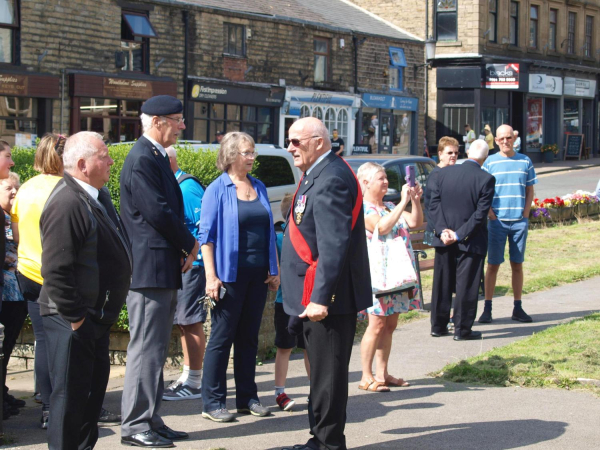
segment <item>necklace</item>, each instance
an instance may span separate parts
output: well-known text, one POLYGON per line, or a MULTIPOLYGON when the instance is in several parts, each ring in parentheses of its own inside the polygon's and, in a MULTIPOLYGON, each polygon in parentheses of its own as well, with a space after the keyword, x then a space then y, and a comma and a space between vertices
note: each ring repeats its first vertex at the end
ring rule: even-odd
MULTIPOLYGON (((246 190, 246 195, 247 201, 250 201, 251 194, 251 190, 252 189, 248 188, 246 190)), ((238 186, 236 184, 236 190, 238 190, 238 186)))

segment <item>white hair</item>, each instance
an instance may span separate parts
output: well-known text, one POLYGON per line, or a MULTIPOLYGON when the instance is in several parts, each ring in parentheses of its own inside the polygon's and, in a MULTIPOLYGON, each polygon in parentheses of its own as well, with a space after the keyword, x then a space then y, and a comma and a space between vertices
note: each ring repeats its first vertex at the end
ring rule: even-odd
POLYGON ((141 112, 140 117, 142 125, 142 129, 143 133, 145 133, 154 127, 152 121, 153 117, 159 117, 162 122, 165 122, 166 120, 164 117, 156 116, 149 115, 141 112))
POLYGON ((86 160, 93 156, 99 149, 94 144, 94 139, 103 142, 103 137, 99 133, 87 131, 82 131, 70 136, 66 141, 63 154, 63 165, 65 171, 70 172, 74 170, 77 166, 78 161, 82 159, 86 160))
POLYGON ((478 139, 471 143, 469 150, 467 152, 469 158, 479 160, 484 160, 487 158, 489 151, 489 147, 485 140, 478 139))
POLYGON ((360 166, 357 172, 357 177, 361 184, 364 180, 371 181, 375 175, 377 173, 381 171, 385 172, 385 168, 381 165, 376 163, 370 162, 366 162, 360 166))

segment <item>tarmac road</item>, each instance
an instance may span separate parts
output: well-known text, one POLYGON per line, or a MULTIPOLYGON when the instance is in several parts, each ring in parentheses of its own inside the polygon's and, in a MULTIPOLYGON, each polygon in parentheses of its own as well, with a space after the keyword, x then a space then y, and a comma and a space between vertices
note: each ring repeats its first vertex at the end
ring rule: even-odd
POLYGON ((538 175, 538 184, 535 185, 535 197, 541 199, 550 197, 561 196, 579 190, 589 191, 594 192, 600 178, 600 167, 593 167, 585 169, 560 172, 538 175))

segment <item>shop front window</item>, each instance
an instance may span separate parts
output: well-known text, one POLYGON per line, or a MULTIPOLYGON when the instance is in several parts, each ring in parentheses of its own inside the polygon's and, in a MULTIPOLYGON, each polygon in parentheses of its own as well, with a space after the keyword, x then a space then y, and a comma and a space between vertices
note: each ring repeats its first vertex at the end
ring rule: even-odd
POLYGON ((335 112, 333 108, 328 108, 325 113, 325 118, 324 123, 329 132, 330 136, 332 133, 333 129, 336 129, 336 116, 335 112))
POLYGON ((142 101, 119 100, 100 98, 79 98, 79 123, 81 131, 91 131, 96 132, 102 135, 104 140, 109 143, 130 142, 138 138, 141 134, 141 128, 139 117, 142 101))
POLYGON ((361 126, 360 145, 369 145, 371 148, 371 153, 377 153, 378 147, 379 123, 376 109, 366 107, 362 109, 362 119, 361 126))
POLYGON ((564 133, 579 133, 580 129, 579 116, 579 100, 565 99, 564 104, 563 123, 564 133))
POLYGON ((340 109, 338 113, 337 127, 339 136, 345 141, 343 142, 348 142, 348 113, 346 109, 340 109))
POLYGON ((461 137, 464 133, 464 128, 465 124, 469 124, 473 127, 474 119, 474 105, 443 105, 443 120, 444 130, 442 134, 453 137, 458 139, 460 144, 463 141, 461 137))
POLYGON ((19 25, 16 0, 0 0, 0 63, 6 63, 10 64, 14 63, 15 43, 15 35, 19 25))
POLYGON ((14 97, 0 96, 0 137, 12 145, 19 144, 23 145, 25 141, 35 139, 33 135, 37 135, 38 126, 37 117, 37 99, 14 97))
POLYGON ((393 154, 410 155, 411 131, 411 111, 393 110, 394 120, 393 147, 392 152, 393 154))
POLYGON ((483 135, 484 133, 483 128, 488 124, 495 138, 496 129, 501 125, 509 123, 509 109, 507 108, 483 107, 481 115, 481 125, 482 129, 480 134, 483 135))
POLYGON ((304 105, 301 107, 300 114, 300 118, 310 117, 311 115, 310 111, 310 107, 306 105, 304 105))
POLYGON ((543 98, 527 98, 527 130, 526 141, 527 149, 540 149, 543 144, 543 98))
POLYGON ((235 105, 198 102, 194 102, 194 112, 193 133, 194 139, 207 143, 216 143, 216 135, 218 131, 224 132, 241 131, 248 133, 254 139, 256 143, 273 143, 273 127, 274 113, 273 108, 241 105, 235 105))
POLYGON ((323 120, 323 112, 322 108, 317 106, 318 107, 314 107, 312 113, 312 117, 314 117, 320 120, 323 120))

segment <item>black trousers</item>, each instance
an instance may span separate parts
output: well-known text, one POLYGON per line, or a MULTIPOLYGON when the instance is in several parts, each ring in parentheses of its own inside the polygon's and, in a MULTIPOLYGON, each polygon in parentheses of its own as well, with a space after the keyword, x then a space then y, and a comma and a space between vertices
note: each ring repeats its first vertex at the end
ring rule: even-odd
POLYGON ((0 313, 0 321, 5 327, 5 334, 3 346, 3 351, 4 355, 2 371, 2 383, 5 397, 9 390, 6 384, 6 377, 9 360, 15 345, 24 322, 27 315, 27 301, 4 301, 0 313))
POLYGON ((82 450, 94 447, 98 439, 98 419, 100 415, 110 371, 109 350, 109 332, 111 325, 99 324, 94 322, 88 317, 77 331, 73 331, 70 323, 58 315, 42 316, 47 339, 50 365, 50 373, 53 389, 51 396, 51 412, 49 417, 48 438, 49 450, 82 450))
POLYGON ((436 247, 435 252, 433 289, 431 307, 431 332, 443 332, 447 327, 450 316, 453 288, 456 287, 456 296, 454 304, 454 313, 453 320, 455 328, 455 335, 465 336, 470 333, 476 316, 479 285, 482 276, 485 256, 461 251, 456 244, 442 248, 436 247))
POLYGON ((346 410, 348 398, 348 377, 349 365, 356 328, 356 313, 341 315, 331 315, 318 322, 304 321, 303 332, 311 369, 309 413, 309 423, 312 437, 306 445, 312 448, 322 450, 343 450, 347 448, 344 432, 346 421, 346 410))
POLYGON ((209 412, 226 407, 227 385, 226 375, 231 346, 234 345, 234 374, 236 393, 236 408, 244 408, 259 401, 255 379, 256 359, 260 326, 266 300, 268 286, 264 282, 269 274, 267 268, 238 268, 237 278, 235 282, 223 284, 227 290, 224 298, 219 300, 211 312, 211 334, 205 351, 202 389, 203 411, 209 412))

